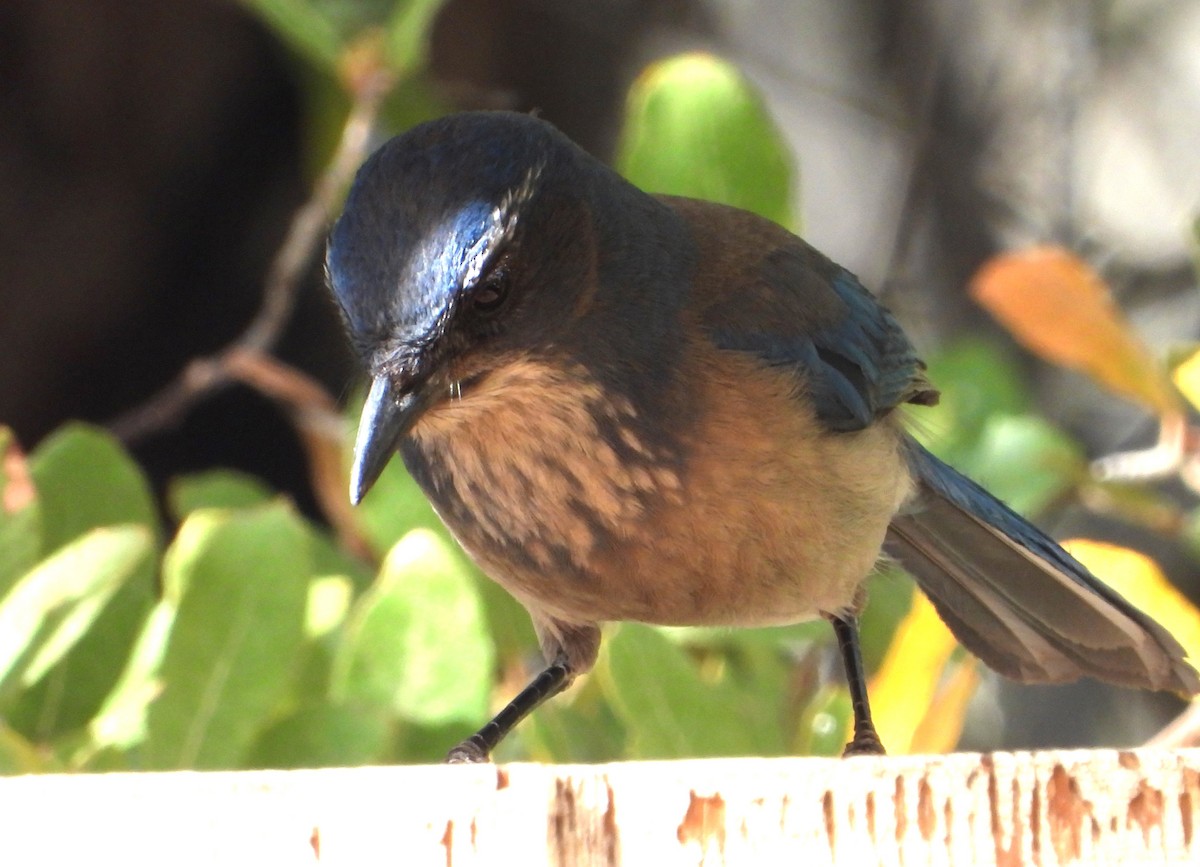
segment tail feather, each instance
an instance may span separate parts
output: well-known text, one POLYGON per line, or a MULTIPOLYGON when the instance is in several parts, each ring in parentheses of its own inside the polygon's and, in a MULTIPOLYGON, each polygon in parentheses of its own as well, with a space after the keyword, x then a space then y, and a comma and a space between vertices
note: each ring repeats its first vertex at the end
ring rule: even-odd
POLYGON ((1026 682, 1064 682, 1087 676, 1123 685, 1192 694, 1200 692, 1200 677, 1185 660, 1185 651, 1168 632, 1103 583, 1053 541, 983 489, 912 442, 908 458, 920 492, 914 509, 898 515, 889 527, 885 550, 911 572, 954 634, 972 652, 1001 674, 1026 682))

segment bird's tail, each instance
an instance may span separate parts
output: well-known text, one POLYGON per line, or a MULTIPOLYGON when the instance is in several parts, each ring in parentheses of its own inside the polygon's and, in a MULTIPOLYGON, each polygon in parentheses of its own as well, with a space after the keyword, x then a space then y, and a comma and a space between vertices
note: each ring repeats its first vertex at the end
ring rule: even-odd
POLYGON ((912 507, 896 517, 889 528, 885 550, 913 575, 948 626, 965 647, 999 673, 1023 682, 1064 682, 1087 676, 1122 685, 1190 694, 1200 693, 1200 677, 1184 659, 1185 651, 1165 629, 1123 599, 1049 538, 979 486, 910 441, 908 459, 920 492, 912 507))

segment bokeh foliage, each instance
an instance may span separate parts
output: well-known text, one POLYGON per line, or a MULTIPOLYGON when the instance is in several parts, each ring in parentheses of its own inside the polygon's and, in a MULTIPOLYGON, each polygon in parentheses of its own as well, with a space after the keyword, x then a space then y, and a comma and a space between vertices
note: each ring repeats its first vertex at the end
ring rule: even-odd
MULTIPOLYGON (((161 513, 142 470, 106 431, 73 423, 24 454, 8 431, 0 428, 0 771, 285 767, 435 761, 514 694, 541 663, 526 613, 463 555, 400 464, 394 460, 358 510, 349 536, 306 518, 259 480, 219 469, 173 481, 161 513)), ((851 712, 826 625, 816 623, 769 629, 662 629, 636 623, 609 627, 596 669, 522 725, 496 758, 575 761, 720 755, 837 754, 844 742, 851 712)), ((689 55, 652 66, 638 79, 630 95, 618 159, 620 169, 647 190, 720 199, 796 228, 794 160, 753 87, 730 65, 706 55, 689 55)), ((1155 495, 1135 485, 1102 485, 1092 479, 1078 443, 1033 412, 1023 378, 1008 350, 968 338, 930 358, 931 377, 945 393, 942 405, 917 419, 926 444, 1030 515, 1100 486, 1116 502, 1144 503, 1155 495)), ((314 153, 368 74, 393 76, 397 127, 436 110, 422 83, 429 24, 439 1, 342 3, 331 0, 246 0, 289 45, 313 86, 314 153), (326 99, 332 81, 341 99, 326 99)), ((980 673, 901 574, 886 570, 870 580, 870 604, 863 615, 864 647, 881 734, 893 752, 951 749, 980 673)), ((1069 348, 1084 370, 1118 370, 1113 387, 1165 412, 1200 393, 1200 365, 1185 351, 1172 384, 1157 359, 1148 360, 1090 272, 1058 250, 1056 270, 997 262, 982 280, 981 300, 1078 288, 1077 307, 1094 299, 1110 327, 1080 331, 1069 348), (1120 351, 1127 363, 1101 365, 1120 351)), ((1153 562, 1112 546, 1078 543, 1080 556, 1200 652, 1196 613, 1172 591, 1153 562)))

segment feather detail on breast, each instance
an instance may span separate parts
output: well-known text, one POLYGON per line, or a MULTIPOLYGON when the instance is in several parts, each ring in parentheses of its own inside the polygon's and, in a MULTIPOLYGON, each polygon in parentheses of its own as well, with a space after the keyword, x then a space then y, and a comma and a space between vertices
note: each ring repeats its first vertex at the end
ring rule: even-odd
MULTIPOLYGON (((649 501, 681 497, 680 457, 677 440, 660 432, 651 439, 630 401, 608 395, 583 366, 562 362, 517 358, 488 372, 458 400, 444 402, 424 417, 402 449, 406 463, 452 531, 501 583, 521 585, 553 579, 585 585, 593 579, 595 551, 609 546, 644 518, 649 501)), ((522 586, 508 587, 522 600, 530 594, 522 586)))
POLYGON ((583 370, 523 361, 496 370, 459 403, 448 403, 425 418, 404 450, 405 460, 453 532, 491 575, 531 609, 567 622, 631 619, 668 624, 756 624, 793 622, 847 606, 877 558, 888 521, 909 490, 895 432, 889 424, 850 434, 830 434, 798 397, 795 377, 744 354, 715 348, 698 329, 692 329, 673 400, 690 419, 684 430, 648 429, 639 425, 634 407, 612 398, 583 370))

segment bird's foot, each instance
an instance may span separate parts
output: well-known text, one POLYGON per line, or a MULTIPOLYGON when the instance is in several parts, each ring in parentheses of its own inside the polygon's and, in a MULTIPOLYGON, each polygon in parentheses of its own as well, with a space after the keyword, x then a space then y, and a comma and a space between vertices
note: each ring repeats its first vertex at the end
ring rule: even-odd
POLYGON ((886 752, 877 734, 873 730, 866 732, 859 732, 846 746, 842 754, 844 758, 848 757, 868 755, 886 755, 886 752))
POLYGON ((445 760, 445 764, 478 764, 490 762, 489 752, 477 741, 476 736, 472 736, 450 750, 445 760))

